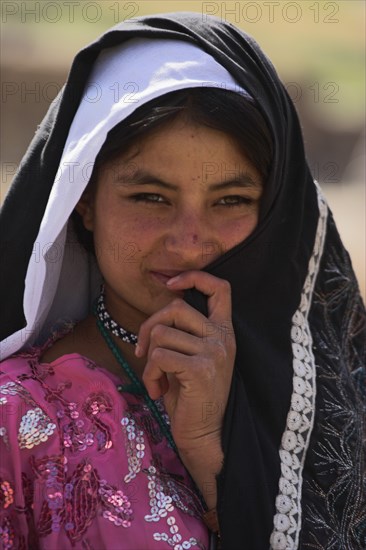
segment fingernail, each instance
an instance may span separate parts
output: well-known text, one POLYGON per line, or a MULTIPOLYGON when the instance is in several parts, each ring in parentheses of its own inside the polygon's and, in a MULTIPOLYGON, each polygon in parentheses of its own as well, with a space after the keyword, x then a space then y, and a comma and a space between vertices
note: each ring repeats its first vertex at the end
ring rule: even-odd
POLYGON ((142 349, 140 345, 138 343, 135 348, 135 356, 139 357, 142 356, 142 349))
POLYGON ((181 277, 182 276, 178 275, 168 280, 166 284, 169 286, 179 281, 181 277))

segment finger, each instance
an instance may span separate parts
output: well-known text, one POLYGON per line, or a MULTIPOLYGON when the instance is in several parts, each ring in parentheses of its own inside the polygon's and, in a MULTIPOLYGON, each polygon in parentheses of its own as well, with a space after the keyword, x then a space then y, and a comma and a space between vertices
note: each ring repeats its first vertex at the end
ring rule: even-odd
MULTIPOLYGON (((144 370, 143 379, 146 388, 153 399, 160 397, 163 393, 161 388, 173 374, 178 381, 182 391, 190 395, 190 399, 194 397, 201 399, 205 392, 212 389, 211 386, 216 382, 218 374, 221 378, 227 370, 227 355, 224 349, 218 346, 217 354, 213 353, 199 356, 196 361, 192 361, 192 357, 172 350, 157 347, 153 350, 144 370), (214 360, 219 356, 218 365, 214 360)), ((220 387, 216 391, 221 392, 223 384, 220 383, 220 387)))
POLYGON ((202 352, 203 347, 202 343, 202 339, 195 336, 184 331, 161 324, 156 324, 151 330, 150 334, 149 357, 154 349, 158 347, 178 352, 189 356, 196 355, 202 352))
POLYGON ((155 348, 152 353, 147 363, 142 377, 145 386, 149 394, 152 399, 157 399, 166 393, 168 389, 167 373, 172 374, 179 378, 180 382, 184 384, 184 377, 188 380, 187 371, 191 365, 191 358, 174 351, 161 348, 155 348))
POLYGON ((163 325, 177 328, 182 331, 202 339, 204 329, 207 319, 200 313, 181 299, 177 298, 164 308, 155 313, 140 326, 138 337, 138 344, 135 350, 136 356, 141 357, 146 354, 149 346, 151 331, 157 325, 163 325))
POLYGON ((202 271, 192 271, 184 272, 171 279, 166 283, 169 288, 176 290, 183 290, 195 288, 204 294, 208 297, 208 318, 212 321, 220 323, 224 321, 231 322, 232 311, 231 304, 231 288, 229 282, 202 271))

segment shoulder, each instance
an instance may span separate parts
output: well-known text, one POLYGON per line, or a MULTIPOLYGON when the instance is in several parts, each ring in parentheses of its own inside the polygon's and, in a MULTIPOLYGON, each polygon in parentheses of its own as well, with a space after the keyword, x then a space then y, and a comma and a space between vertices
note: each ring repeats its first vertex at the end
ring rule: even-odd
POLYGON ((57 411, 57 405, 60 399, 65 398, 72 399, 79 390, 75 386, 85 385, 90 376, 90 370, 94 365, 88 359, 70 351, 70 355, 64 355, 63 350, 62 339, 50 346, 51 352, 55 346, 57 361, 43 362, 43 355, 48 353, 44 347, 35 347, 18 353, 6 359, 0 363, 0 407, 5 405, 6 415, 3 407, 2 416, 6 423, 14 420, 14 412, 19 419, 31 409, 41 409, 47 416, 54 417, 57 411), (13 418, 6 418, 8 413, 13 418))
POLYGON ((104 358, 100 350, 105 348, 101 345, 99 332, 97 331, 94 317, 90 316, 76 325, 63 336, 55 341, 40 354, 40 362, 45 363, 51 363, 60 359, 65 356, 78 355, 85 359, 88 359, 101 367, 104 363, 104 358))
POLYGON ((6 359, 0 363, 0 404, 7 403, 9 398, 12 396, 24 397, 29 393, 22 383, 22 380, 31 376, 33 363, 37 361, 37 355, 34 353, 20 353, 6 359))
POLYGON ((45 393, 42 387, 41 381, 44 377, 44 373, 41 373, 39 366, 39 350, 35 348, 27 352, 19 353, 5 360, 0 363, 0 405, 3 411, 2 419, 6 421, 13 421, 15 418, 8 418, 15 415, 21 418, 24 413, 31 408, 43 408, 45 401, 45 393))
POLYGON ((36 427, 40 423, 45 426, 49 423, 58 425, 61 418, 69 418, 69 413, 74 416, 95 415, 89 409, 95 401, 106 404, 106 411, 114 411, 114 416, 120 417, 128 406, 128 396, 122 397, 118 389, 121 382, 121 377, 107 370, 103 361, 94 356, 93 341, 88 348, 88 339, 83 343, 81 337, 75 334, 78 329, 76 328, 65 336, 56 341, 49 348, 35 348, 11 357, 0 363, 0 406, 5 405, 2 410, 2 425, 18 431, 22 421, 36 427))
POLYGON ((9 358, 0 364, 0 436, 0 453, 3 457, 3 466, 9 473, 11 477, 19 481, 20 471, 18 467, 20 465, 23 472, 31 476, 31 465, 29 461, 31 449, 36 448, 32 452, 35 457, 47 448, 47 453, 54 454, 59 452, 59 438, 57 432, 57 425, 54 408, 47 403, 47 396, 41 384, 42 377, 38 370, 37 354, 32 352, 28 354, 23 353, 9 358))
MULTIPOLYGON (((59 453, 60 434, 72 425, 79 434, 80 428, 74 423, 78 420, 85 422, 95 418, 95 406, 104 403, 105 418, 112 412, 121 416, 128 405, 127 400, 121 399, 114 379, 88 359, 77 354, 62 355, 51 363, 40 362, 40 350, 35 349, 9 358, 0 364, 0 437, 0 454, 2 443, 13 454, 37 447, 37 452, 47 448, 47 454, 59 453)), ((107 421, 115 425, 114 416, 107 421)))
MULTIPOLYGON (((90 397, 99 395, 109 403, 112 408, 116 406, 116 402, 121 401, 120 406, 123 410, 127 405, 127 401, 119 399, 118 387, 122 379, 105 369, 102 362, 97 361, 86 345, 81 349, 74 341, 72 332, 54 343, 48 348, 34 348, 10 357, 0 363, 0 406, 4 403, 6 410, 17 411, 18 424, 29 409, 41 409, 46 416, 56 423, 65 406, 73 404, 81 410, 90 397)), ((14 414, 10 420, 3 414, 6 423, 14 420, 14 414)))

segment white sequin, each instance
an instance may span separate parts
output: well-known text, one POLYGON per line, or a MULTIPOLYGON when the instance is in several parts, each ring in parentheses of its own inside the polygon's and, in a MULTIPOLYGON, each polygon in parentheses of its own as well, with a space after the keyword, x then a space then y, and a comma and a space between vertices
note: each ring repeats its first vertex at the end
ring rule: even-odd
POLYGON ((30 449, 48 440, 48 439, 54 432, 56 428, 56 424, 52 423, 47 415, 38 407, 30 410, 22 417, 18 433, 18 437, 19 447, 30 449))

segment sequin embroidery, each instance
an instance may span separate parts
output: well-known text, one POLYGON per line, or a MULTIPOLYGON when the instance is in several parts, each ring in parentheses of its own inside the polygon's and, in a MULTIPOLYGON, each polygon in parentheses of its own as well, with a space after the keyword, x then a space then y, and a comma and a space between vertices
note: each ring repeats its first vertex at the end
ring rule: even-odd
POLYGON ((109 520, 117 527, 121 526, 127 528, 131 526, 131 521, 133 518, 133 512, 130 500, 126 494, 122 490, 118 490, 107 483, 106 480, 100 480, 99 490, 98 490, 101 500, 101 502, 105 509, 103 512, 103 517, 109 520))
POLYGON ((56 424, 52 423, 49 417, 38 407, 30 410, 22 417, 18 435, 19 447, 24 448, 31 449, 35 446, 47 441, 50 436, 55 432, 56 424))
POLYGON ((107 394, 99 393, 92 393, 85 401, 81 408, 74 402, 68 402, 60 399, 62 405, 58 410, 56 414, 63 434, 63 445, 71 452, 82 452, 96 445, 99 452, 104 452, 112 447, 112 442, 110 430, 107 424, 102 421, 101 415, 108 413, 112 410, 111 399, 107 394), (81 412, 85 415, 83 420, 81 412))
POLYGON ((13 495, 14 491, 9 482, 5 480, 0 479, 0 489, 1 487, 0 496, 0 506, 4 509, 8 508, 14 501, 13 495))
POLYGON ((34 401, 31 397, 28 391, 20 384, 13 382, 9 382, 0 386, 0 394, 13 396, 17 395, 24 399, 26 403, 30 404, 35 405, 34 401))
POLYGON ((42 506, 38 526, 38 532, 44 537, 52 531, 57 532, 62 528, 66 531, 69 539, 74 542, 80 540, 99 510, 103 518, 114 523, 115 526, 130 527, 133 514, 131 503, 129 499, 123 492, 108 484, 106 480, 100 480, 96 469, 86 461, 79 463, 71 477, 66 477, 68 468, 67 463, 63 457, 52 457, 33 462, 34 469, 43 479, 45 483, 47 496, 42 506))
POLYGON ((124 477, 124 481, 127 483, 131 482, 141 470, 142 462, 145 452, 144 432, 137 427, 135 419, 130 414, 126 414, 121 420, 122 429, 126 437, 126 447, 128 462, 128 473, 124 477))
MULTIPOLYGON (((9 442, 8 437, 7 430, 5 426, 0 426, 0 437, 7 448, 9 449, 9 442)), ((6 397, 1 397, 0 400, 0 407, 5 406, 7 405, 8 401, 6 397)), ((7 414, 7 411, 0 408, 0 418, 7 414)))
POLYGON ((164 493, 164 488, 157 475, 157 471, 154 466, 150 466, 148 470, 148 481, 150 514, 145 515, 146 522, 158 522, 166 517, 167 532, 155 532, 153 536, 155 541, 161 541, 167 543, 176 550, 188 549, 199 545, 197 540, 192 536, 187 540, 182 541, 182 536, 179 532, 179 527, 174 516, 170 515, 174 510, 173 499, 164 493))
MULTIPOLYGON (((6 548, 27 549, 27 544, 36 548, 55 544, 62 549, 74 546, 91 550, 106 546, 115 547, 122 541, 122 547, 166 547, 189 548, 197 542, 199 548, 206 548, 207 530, 201 519, 201 514, 191 510, 199 507, 199 500, 183 467, 170 447, 146 405, 138 396, 118 393, 115 381, 99 368, 93 368, 93 376, 89 378, 90 363, 83 358, 61 361, 56 365, 38 364, 36 355, 29 354, 26 358, 12 358, 9 367, 12 377, 18 368, 17 382, 2 383, 2 403, 10 407, 16 416, 6 415, 2 440, 9 436, 9 449, 3 448, 8 457, 2 485, 0 480, 0 497, 3 508, 0 529, 0 543, 6 548), (149 508, 150 498, 146 471, 152 464, 156 469, 156 501, 166 513, 156 530, 154 522, 146 522, 144 518, 149 508), (9 451, 13 449, 18 456, 20 469, 12 470, 9 451), (69 378, 71 370, 75 376, 76 384, 69 378)), ((166 413, 161 402, 162 414, 166 413)))
POLYGON ((8 550, 12 549, 14 550, 15 546, 14 547, 15 534, 14 529, 10 522, 9 518, 5 517, 2 521, 0 525, 0 540, 2 544, 2 550, 8 550))

